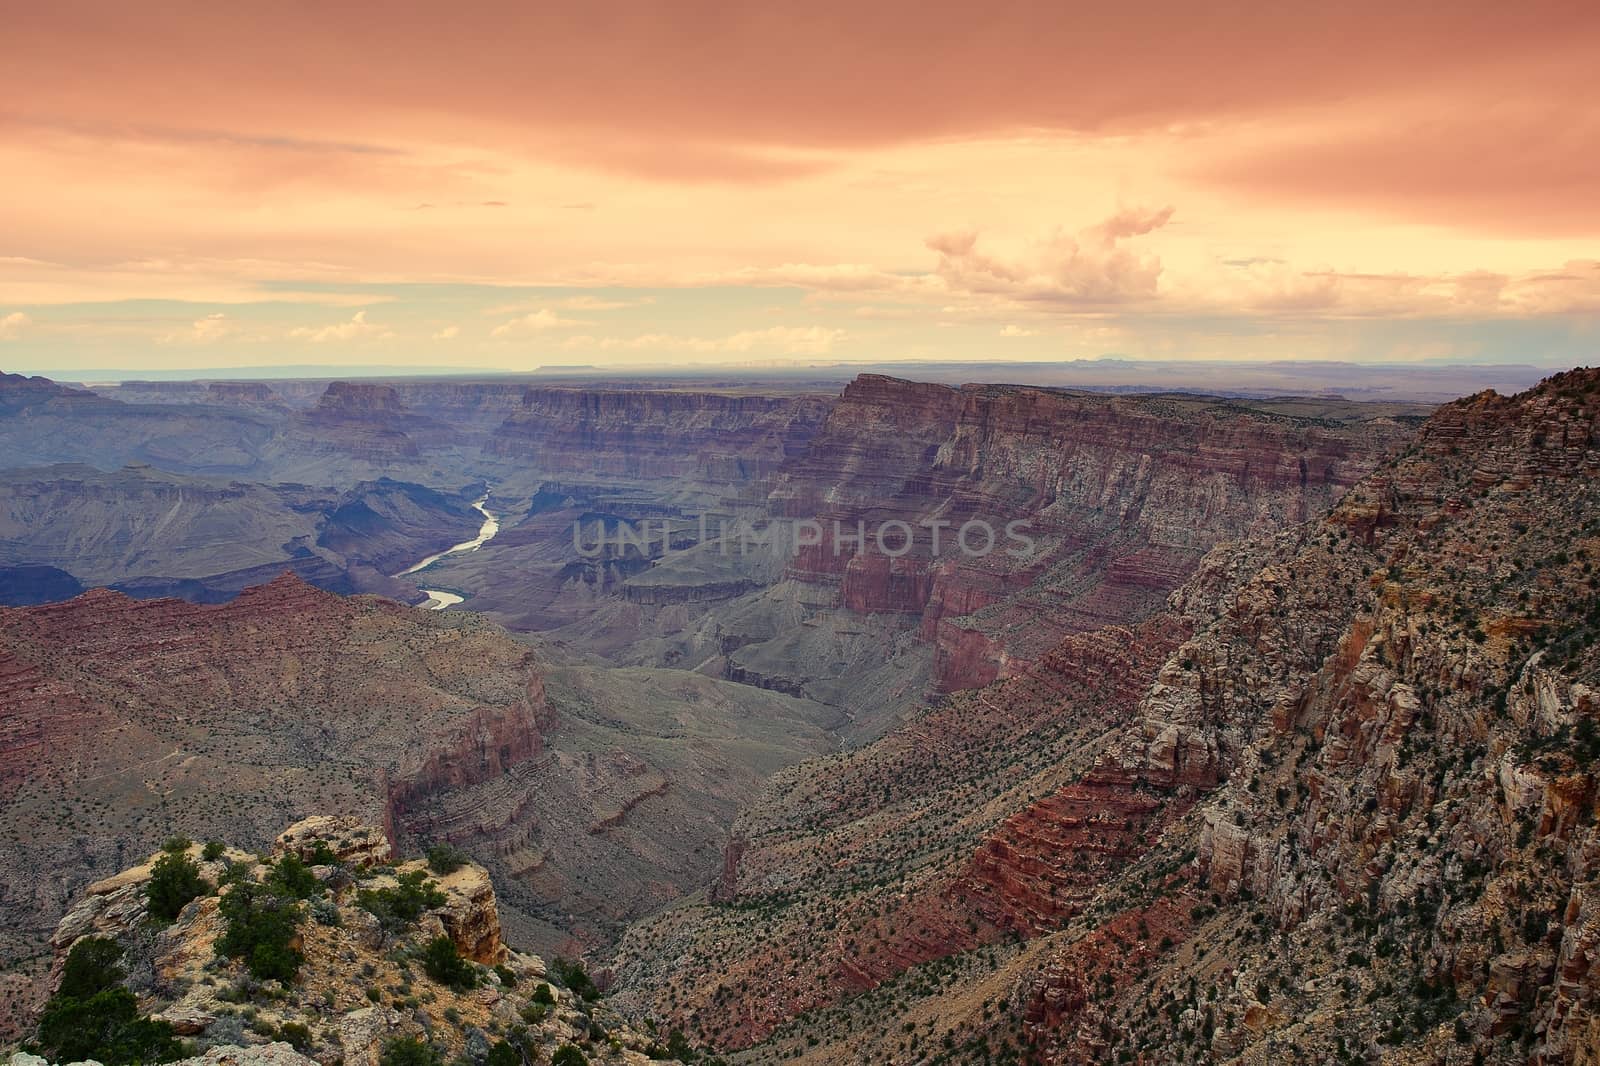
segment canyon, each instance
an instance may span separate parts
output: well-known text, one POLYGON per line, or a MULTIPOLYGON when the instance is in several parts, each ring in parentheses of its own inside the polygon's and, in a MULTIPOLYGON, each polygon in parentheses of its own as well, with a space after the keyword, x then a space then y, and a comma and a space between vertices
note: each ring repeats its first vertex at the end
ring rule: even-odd
POLYGON ((1202 1046, 1215 1059, 1260 1063, 1290 1047, 1308 1061, 1361 1061, 1396 1047, 1437 1062, 1568 1062, 1600 1053, 1587 884, 1592 875, 1596 490, 1600 372, 1575 370, 1513 397, 1484 393, 1437 408, 1310 398, 1113 395, 1014 385, 946 385, 861 374, 835 396, 785 387, 365 382, 108 397, 25 378, 0 381, 0 437, 107 407, 169 412, 191 444, 208 411, 268 428, 239 475, 121 444, 96 454, 109 470, 33 442, 0 484, 0 586, 37 605, 0 610, 0 843, 7 953, 42 991, 49 961, 37 951, 76 894, 178 832, 264 848, 281 825, 320 812, 372 821, 404 856, 447 841, 484 864, 508 941, 544 952, 589 952, 615 1009, 752 1061, 1180 1061, 1202 1046), (1022 529, 1030 551, 961 552, 965 523, 1022 529), (500 528, 483 546, 395 576, 478 531, 480 498, 500 528), (420 583, 461 597, 445 611, 414 611, 420 583), (892 525, 901 543, 845 547, 845 538, 892 525), (803 527, 817 534, 791 552, 771 531, 803 527), (613 536, 648 520, 657 537, 643 546, 613 536), (573 528, 614 535, 590 551, 573 528))

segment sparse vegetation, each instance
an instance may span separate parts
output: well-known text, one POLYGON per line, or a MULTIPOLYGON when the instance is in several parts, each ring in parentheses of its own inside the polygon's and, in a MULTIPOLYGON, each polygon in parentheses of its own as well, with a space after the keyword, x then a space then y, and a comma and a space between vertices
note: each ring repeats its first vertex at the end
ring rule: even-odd
POLYGON ((427 853, 427 864, 432 872, 440 876, 447 876, 457 871, 470 860, 466 854, 448 843, 440 843, 430 848, 427 853))
POLYGON ((562 985, 582 1000, 591 1001, 598 999, 600 992, 579 961, 558 957, 550 964, 550 972, 562 985))

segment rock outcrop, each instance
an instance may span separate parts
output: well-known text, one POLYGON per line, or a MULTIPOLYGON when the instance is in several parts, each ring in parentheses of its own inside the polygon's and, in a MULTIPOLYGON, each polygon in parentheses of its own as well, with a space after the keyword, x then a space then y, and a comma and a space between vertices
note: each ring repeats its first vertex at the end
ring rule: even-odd
MULTIPOLYGON (((561 985, 561 973, 538 957, 510 950, 503 941, 494 893, 486 869, 469 863, 441 873, 422 862, 393 862, 379 852, 384 831, 348 818, 317 816, 293 826, 276 840, 270 861, 220 845, 167 851, 96 885, 66 915, 52 941, 58 967, 86 936, 118 944, 127 986, 138 996, 140 1010, 188 1039, 195 1066, 307 1066, 310 1062, 377 1066, 386 1046, 397 1040, 421 1041, 448 1059, 484 1064, 494 1043, 509 1042, 516 1055, 543 1062, 567 1044, 578 1048, 591 1062, 643 1065, 660 1046, 593 1001, 561 985), (224 897, 241 891, 276 893, 294 909, 295 974, 264 979, 251 975, 251 958, 230 958, 218 944, 232 923, 220 904, 224 897), (182 853, 210 887, 152 936, 147 921, 147 893, 156 859, 182 853), (311 882, 291 895, 271 885, 275 869, 287 855, 316 855, 311 882), (407 877, 419 882, 425 901, 414 917, 398 916, 375 899, 395 890, 407 877)), ((40 1060, 24 1055, 12 1059, 13 1066, 35 1066, 40 1060)))

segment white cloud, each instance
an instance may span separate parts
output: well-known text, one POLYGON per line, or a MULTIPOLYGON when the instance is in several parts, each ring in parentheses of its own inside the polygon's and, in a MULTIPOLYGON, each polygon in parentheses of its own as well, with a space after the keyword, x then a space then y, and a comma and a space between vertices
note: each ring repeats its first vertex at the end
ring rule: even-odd
POLYGON ((999 335, 1003 337, 1013 338, 1018 337, 1029 337, 1037 335, 1037 331, 1020 327, 1014 324, 1008 324, 999 331, 999 335))
POLYGON ((436 332, 432 335, 432 339, 436 341, 446 341, 454 339, 459 336, 460 330, 459 326, 451 325, 436 332))
POLYGON ((538 333, 556 329, 568 328, 588 324, 580 320, 563 318, 550 308, 543 308, 505 322, 491 331, 491 336, 498 338, 511 337, 538 333))
POLYGON ((30 317, 22 312, 12 312, 0 318, 0 340, 8 340, 18 338, 24 329, 32 324, 30 317))
POLYGON ((221 312, 216 312, 194 321, 187 329, 176 330, 159 335, 156 339, 160 344, 206 344, 213 343, 238 332, 240 327, 221 312))
POLYGON ((318 328, 298 327, 289 332, 289 337, 308 340, 314 343, 322 343, 332 341, 349 341, 375 337, 379 339, 392 339, 395 335, 378 324, 367 322, 365 310, 354 313, 352 318, 346 321, 318 328))
POLYGON ((1172 208, 1157 210, 1125 210, 1072 236, 1059 229, 1012 255, 998 255, 978 250, 979 234, 973 229, 934 235, 925 245, 940 256, 936 272, 952 292, 982 296, 997 296, 1021 302, 1083 307, 1125 304, 1156 299, 1162 266, 1159 257, 1141 255, 1123 246, 1123 241, 1147 235, 1165 225, 1172 215, 1172 208))

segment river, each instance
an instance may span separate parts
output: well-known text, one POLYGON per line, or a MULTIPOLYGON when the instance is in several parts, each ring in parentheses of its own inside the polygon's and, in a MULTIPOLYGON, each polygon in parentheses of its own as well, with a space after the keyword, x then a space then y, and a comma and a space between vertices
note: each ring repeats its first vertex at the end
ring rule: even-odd
MULTIPOLYGON (((498 518, 489 511, 486 506, 489 497, 486 495, 472 505, 483 515, 484 520, 476 537, 453 546, 446 550, 430 556, 395 576, 405 577, 419 572, 444 558, 476 551, 498 534, 500 527, 498 518)), ((464 596, 444 590, 420 588, 430 598, 420 607, 431 610, 443 610, 464 602, 464 596)))

